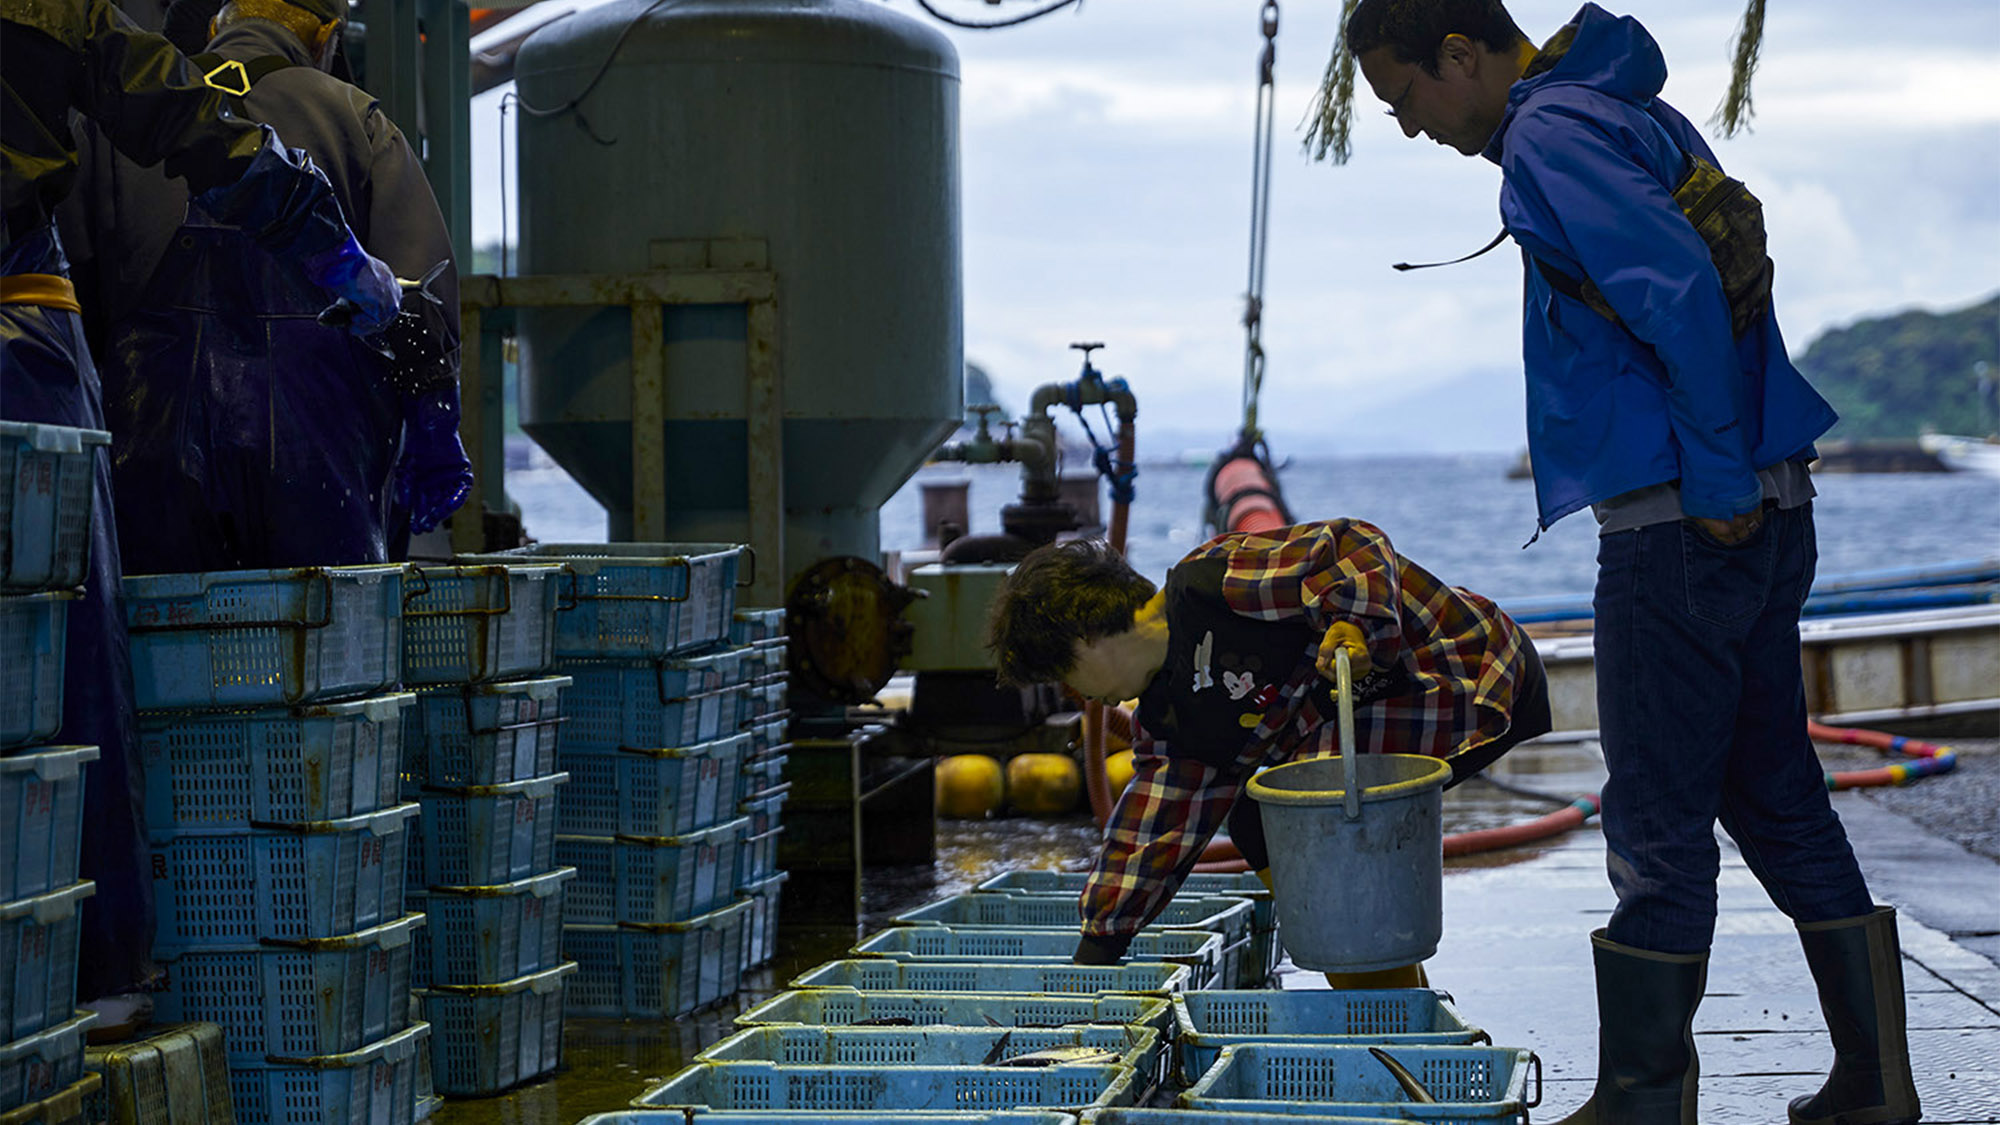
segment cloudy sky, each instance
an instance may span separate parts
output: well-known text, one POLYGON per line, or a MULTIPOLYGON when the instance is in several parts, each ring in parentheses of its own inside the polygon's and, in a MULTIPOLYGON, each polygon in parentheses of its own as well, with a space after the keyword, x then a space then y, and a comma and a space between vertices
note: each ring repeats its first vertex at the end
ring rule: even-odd
MULTIPOLYGON (((1074 376, 1070 340, 1105 340, 1100 365, 1133 381, 1155 449, 1220 443, 1236 426, 1240 387, 1259 0, 1088 0, 1080 7, 1011 30, 948 31, 961 61, 967 358, 986 367, 1017 410, 1034 384, 1074 376)), ((1396 275, 1389 262, 1451 258, 1481 246, 1497 229, 1498 168, 1401 134, 1362 85, 1352 161, 1343 167, 1308 162, 1299 125, 1334 40, 1337 0, 1281 0, 1276 152, 1266 293, 1264 422, 1280 452, 1510 450, 1522 445, 1519 339, 1520 263, 1511 247, 1455 268, 1396 275)), ((1934 0, 1893 7, 1869 0, 1771 0, 1752 131, 1716 145, 1725 165, 1766 201, 1781 322, 1795 355, 1821 331, 1879 311, 1963 306, 2000 288, 2000 5, 1991 0, 1934 0)), ((1663 96, 1699 123, 1707 120, 1728 82, 1728 52, 1744 0, 1634 0, 1606 7, 1639 16, 1662 44, 1671 73, 1663 96)), ((475 102, 476 228, 481 243, 499 236, 497 91, 475 102)), ((1544 38, 1575 11, 1575 0, 1512 0, 1510 8, 1531 38, 1544 38)), ((974 19, 1024 9, 959 1, 947 9, 974 19)), ((923 20, 912 0, 890 5, 923 20)))

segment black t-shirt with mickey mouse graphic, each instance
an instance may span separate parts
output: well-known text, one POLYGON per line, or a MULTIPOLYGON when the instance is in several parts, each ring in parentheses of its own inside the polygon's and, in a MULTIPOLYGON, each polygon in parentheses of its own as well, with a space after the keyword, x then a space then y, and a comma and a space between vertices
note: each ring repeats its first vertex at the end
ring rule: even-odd
MULTIPOLYGON (((1170 648, 1161 669, 1140 697, 1137 719, 1148 735, 1165 742, 1173 754, 1227 770, 1248 747, 1265 713, 1280 702, 1280 690, 1292 677, 1315 661, 1322 634, 1309 623, 1297 618, 1275 622, 1240 615, 1230 608, 1222 590, 1228 560, 1216 556, 1184 562, 1170 570, 1164 589, 1170 648)), ((1402 661, 1388 668, 1374 670, 1356 682, 1355 702, 1361 706, 1410 690, 1411 674, 1402 661)), ((1301 711, 1314 723, 1335 714, 1332 683, 1319 677, 1301 711)))

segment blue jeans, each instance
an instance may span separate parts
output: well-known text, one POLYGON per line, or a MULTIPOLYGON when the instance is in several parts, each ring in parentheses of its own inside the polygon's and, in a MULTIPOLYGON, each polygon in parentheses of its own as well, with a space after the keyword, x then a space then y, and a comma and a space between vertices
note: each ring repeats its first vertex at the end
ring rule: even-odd
POLYGON ((1742 544, 1724 546, 1686 520, 1605 535, 1600 541, 1594 644, 1600 730, 1609 776, 1601 797, 1609 876, 1618 899, 1607 936, 1623 945, 1665 953, 1704 953, 1713 939, 1720 855, 1712 827, 1719 819, 1778 908, 1799 923, 1849 917, 1870 912, 1873 903, 1827 792, 1821 767, 1807 734, 1797 621, 1818 560, 1810 504, 1785 511, 1768 506, 1762 529, 1742 544))

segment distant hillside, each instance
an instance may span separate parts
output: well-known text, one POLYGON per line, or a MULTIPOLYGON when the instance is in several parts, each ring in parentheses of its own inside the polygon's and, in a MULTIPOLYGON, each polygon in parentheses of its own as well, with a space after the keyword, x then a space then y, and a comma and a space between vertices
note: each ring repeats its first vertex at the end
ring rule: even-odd
POLYGON ((1978 305, 1951 312, 1914 311, 1864 320, 1821 334, 1797 360, 1798 366, 1842 414, 1830 437, 1846 439, 1909 438, 1926 431, 1981 435, 1994 429, 1993 381, 2000 380, 2000 293, 1978 305), (1982 363, 1986 389, 1981 391, 1982 363))

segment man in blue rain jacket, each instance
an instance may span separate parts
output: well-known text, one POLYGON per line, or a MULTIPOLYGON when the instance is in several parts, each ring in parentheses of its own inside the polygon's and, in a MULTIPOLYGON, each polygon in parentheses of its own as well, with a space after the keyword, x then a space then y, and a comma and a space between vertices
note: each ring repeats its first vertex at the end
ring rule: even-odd
POLYGON ((1690 1023, 1702 995, 1715 920, 1719 819, 1777 905, 1796 921, 1837 1053, 1824 1089, 1790 1105, 1792 1123, 1873 1124, 1919 1119, 1909 1068, 1894 912, 1874 905, 1831 804, 1807 733, 1797 619, 1816 566, 1808 461, 1836 415, 1789 362, 1768 297, 1769 267, 1758 232, 1754 255, 1762 297, 1717 268, 1729 255, 1703 239, 1674 191, 1716 157, 1687 120, 1658 98, 1667 72, 1659 47, 1640 24, 1589 4, 1538 50, 1496 0, 1361 0, 1343 32, 1366 80, 1405 131, 1501 165, 1501 219, 1525 256, 1524 348, 1530 449, 1542 526, 1589 505, 1601 525, 1594 644, 1601 737, 1609 774, 1602 796, 1608 870, 1619 902, 1606 928, 1592 935, 1601 1030, 1598 1085, 1571 1122, 1695 1122, 1697 1065, 1690 1023))

